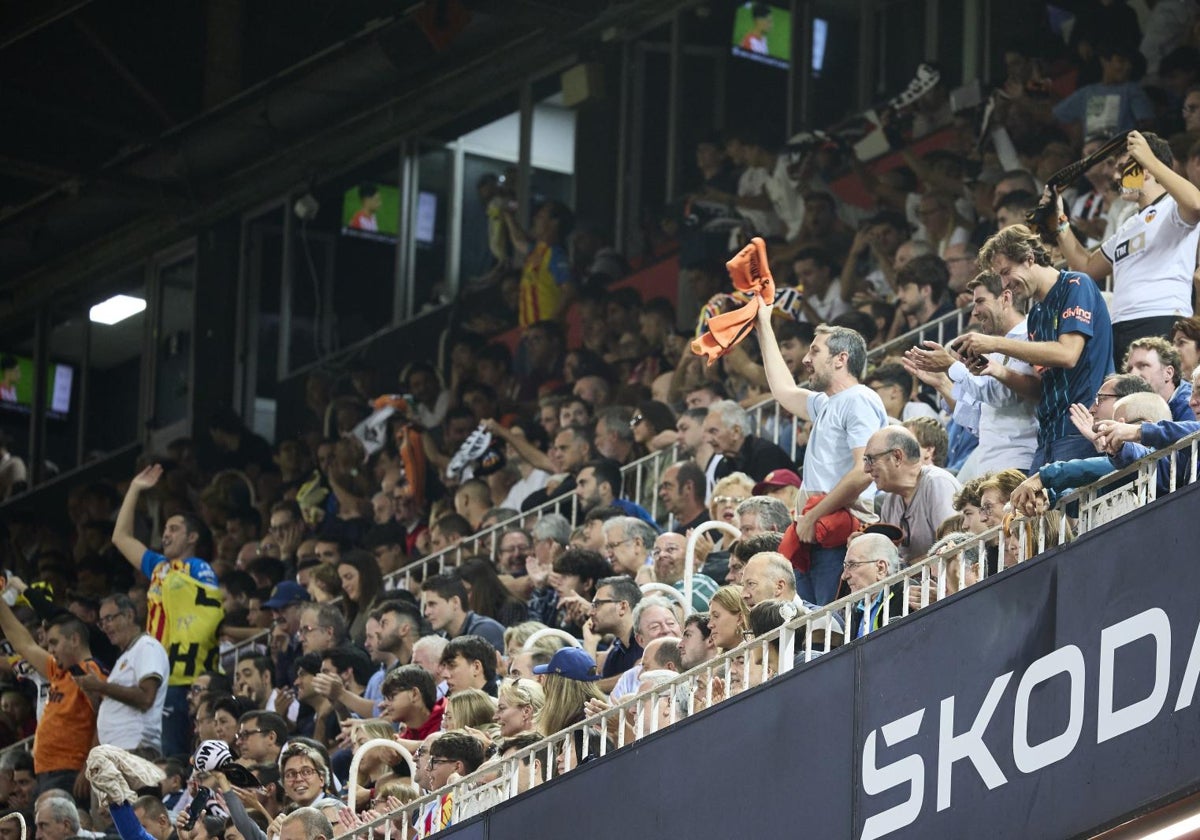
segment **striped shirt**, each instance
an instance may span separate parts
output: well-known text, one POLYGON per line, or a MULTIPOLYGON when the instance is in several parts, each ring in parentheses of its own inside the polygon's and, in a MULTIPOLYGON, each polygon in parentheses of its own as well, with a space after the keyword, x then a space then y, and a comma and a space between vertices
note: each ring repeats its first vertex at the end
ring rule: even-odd
POLYGON ((1027 319, 1030 342, 1054 342, 1063 334, 1078 333, 1084 337, 1085 345, 1075 366, 1071 368, 1040 367, 1042 394, 1035 413, 1039 424, 1038 445, 1044 446, 1077 433, 1070 420, 1069 407, 1074 403, 1090 405, 1104 380, 1113 371, 1112 332, 1108 309, 1094 280, 1082 273, 1061 271, 1057 281, 1043 300, 1033 304, 1027 319))

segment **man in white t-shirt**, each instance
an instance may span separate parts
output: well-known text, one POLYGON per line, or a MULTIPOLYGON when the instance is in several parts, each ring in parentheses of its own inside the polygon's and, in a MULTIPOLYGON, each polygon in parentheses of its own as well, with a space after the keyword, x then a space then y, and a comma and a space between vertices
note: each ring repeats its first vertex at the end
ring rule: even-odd
MULTIPOLYGON (((1173 157, 1169 144, 1156 134, 1131 131, 1127 139, 1127 152, 1117 160, 1118 178, 1132 161, 1141 167, 1141 187, 1127 178, 1120 188, 1120 198, 1137 204, 1138 212, 1127 219, 1098 249, 1089 253, 1076 238, 1065 221, 1060 224, 1058 246, 1072 270, 1081 271, 1094 278, 1114 273, 1114 297, 1109 307, 1113 328, 1113 360, 1119 368, 1130 342, 1138 338, 1169 335, 1175 319, 1191 316, 1197 246, 1200 241, 1200 189, 1172 170, 1173 157)), ((1057 210, 1062 219, 1062 198, 1057 197, 1057 210)))
MULTIPOLYGON (((797 385, 787 367, 775 339, 768 307, 760 307, 758 321, 759 340, 770 390, 782 408, 812 425, 803 466, 803 489, 795 505, 802 512, 808 496, 824 493, 824 497, 796 520, 796 535, 802 543, 816 543, 816 523, 822 518, 844 508, 865 519, 871 519, 872 481, 863 469, 863 457, 870 435, 887 425, 887 416, 879 396, 860 382, 866 367, 866 343, 857 332, 843 327, 819 326, 803 363, 809 374, 808 388, 797 385)), ((809 570, 797 572, 797 591, 804 600, 821 605, 834 600, 840 583, 846 545, 831 547, 811 545, 809 570)))
POLYGON ((169 663, 166 651, 156 639, 144 631, 137 621, 135 606, 130 598, 122 593, 107 596, 101 603, 98 623, 113 644, 122 651, 114 665, 107 681, 99 683, 98 693, 102 696, 97 717, 97 735, 99 743, 131 750, 144 746, 161 752, 163 710, 166 694, 169 663))

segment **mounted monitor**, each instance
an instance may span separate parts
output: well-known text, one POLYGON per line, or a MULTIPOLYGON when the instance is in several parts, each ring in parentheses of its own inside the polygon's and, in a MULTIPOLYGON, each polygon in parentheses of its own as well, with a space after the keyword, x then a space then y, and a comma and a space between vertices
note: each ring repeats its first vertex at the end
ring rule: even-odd
POLYGON ((786 70, 791 63, 791 15, 789 10, 763 3, 752 2, 739 5, 735 12, 732 35, 732 53, 736 56, 786 70))
MULTIPOLYGON (((0 410, 28 414, 33 410, 34 366, 32 358, 0 352, 0 410)), ((70 412, 74 373, 74 369, 71 365, 52 363, 48 369, 47 416, 53 419, 66 419, 70 412)))
POLYGON ((398 234, 399 216, 399 192, 397 187, 370 182, 362 183, 345 191, 343 198, 342 217, 342 233, 349 236, 391 243, 395 242, 398 234))

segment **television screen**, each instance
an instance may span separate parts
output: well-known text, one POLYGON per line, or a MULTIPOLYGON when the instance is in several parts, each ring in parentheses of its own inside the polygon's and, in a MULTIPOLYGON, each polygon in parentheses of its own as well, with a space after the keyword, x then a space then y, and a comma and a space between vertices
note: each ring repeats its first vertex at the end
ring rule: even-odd
MULTIPOLYGON (((27 357, 9 354, 0 354, 0 409, 25 413, 31 412, 33 404, 34 370, 33 360, 27 357)), ((71 366, 63 364, 50 364, 48 373, 46 409, 48 418, 65 419, 69 413, 70 409, 74 370, 71 366)))
POLYGON ((357 186, 349 189, 343 195, 342 220, 342 234, 386 242, 395 242, 398 233, 399 217, 399 192, 397 187, 368 182, 364 182, 357 186))
POLYGON ((762 3, 752 2, 739 5, 735 13, 732 36, 732 51, 734 55, 779 68, 787 69, 791 59, 791 16, 788 10, 762 3))

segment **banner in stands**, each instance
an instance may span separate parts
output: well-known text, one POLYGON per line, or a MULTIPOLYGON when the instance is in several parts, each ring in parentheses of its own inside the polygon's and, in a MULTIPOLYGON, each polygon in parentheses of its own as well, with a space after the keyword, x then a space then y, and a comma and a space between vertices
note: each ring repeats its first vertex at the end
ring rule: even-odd
POLYGON ((504 805, 486 816, 490 837, 559 838, 570 832, 586 836, 814 836, 867 838, 988 837, 1063 838, 1099 829, 1170 797, 1200 787, 1200 599, 1200 566, 1195 561, 1197 519, 1186 515, 1200 500, 1200 487, 1193 486, 1041 559, 974 586, 972 590, 705 713, 670 732, 656 735, 504 805))

